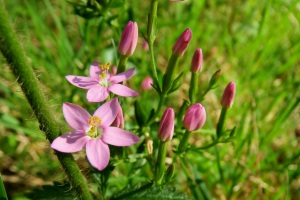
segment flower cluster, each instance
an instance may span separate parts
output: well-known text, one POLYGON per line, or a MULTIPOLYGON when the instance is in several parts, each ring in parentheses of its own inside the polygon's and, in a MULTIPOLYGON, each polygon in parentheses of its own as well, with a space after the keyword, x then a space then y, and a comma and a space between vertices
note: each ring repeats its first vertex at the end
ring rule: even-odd
MULTIPOLYGON (((120 146, 129 146, 135 144, 140 141, 139 137, 129 131, 123 130, 124 124, 123 111, 116 97, 104 103, 91 115, 85 110, 79 106, 71 103, 63 103, 63 114, 67 122, 73 131, 60 136, 51 143, 51 148, 61 152, 72 153, 85 149, 90 164, 99 170, 103 170, 108 165, 110 157, 109 145, 120 146)), ((102 64, 95 62, 90 66, 90 77, 71 75, 65 77, 72 84, 80 88, 88 90, 86 97, 89 102, 101 102, 105 100, 109 97, 110 92, 119 96, 128 97, 137 96, 139 93, 120 83, 132 77, 136 69, 132 68, 116 75, 116 71, 113 67, 112 74, 109 73, 110 63, 102 64)), ((130 21, 125 28, 120 42, 119 51, 122 56, 128 56, 132 55, 136 47, 138 35, 138 28, 136 23, 130 21)))

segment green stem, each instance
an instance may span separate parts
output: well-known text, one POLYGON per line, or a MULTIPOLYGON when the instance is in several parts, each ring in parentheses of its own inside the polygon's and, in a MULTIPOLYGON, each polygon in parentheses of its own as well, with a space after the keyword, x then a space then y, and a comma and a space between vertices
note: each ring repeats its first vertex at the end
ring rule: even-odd
POLYGON ((165 100, 166 96, 161 94, 160 97, 159 103, 157 109, 156 108, 155 112, 152 117, 148 120, 147 125, 148 126, 150 126, 155 119, 158 115, 162 107, 165 100))
MULTIPOLYGON (((44 131, 48 140, 51 142, 61 134, 59 126, 52 113, 48 102, 44 95, 44 94, 32 69, 28 64, 24 51, 18 41, 17 37, 10 24, 8 15, 5 9, 3 0, 0 1, 0 49, 9 64, 11 69, 23 91, 37 118, 40 124, 40 129, 44 131)), ((72 186, 75 190, 79 199, 92 199, 92 196, 86 183, 84 178, 80 172, 80 170, 73 158, 71 154, 67 154, 55 151, 57 156, 69 179, 72 186)))
POLYGON ((173 54, 172 54, 171 58, 169 60, 167 68, 164 76, 163 85, 163 92, 161 93, 166 94, 167 94, 169 90, 172 85, 174 73, 174 70, 177 65, 179 58, 179 57, 173 54))
POLYGON ((123 54, 120 58, 118 65, 117 71, 117 75, 118 74, 125 71, 126 70, 126 66, 128 58, 128 56, 123 56, 123 54))
POLYGON ((179 155, 185 152, 187 147, 191 132, 187 130, 186 131, 181 140, 178 148, 178 153, 179 155))
POLYGON ((223 130, 224 123, 225 123, 227 108, 222 107, 221 113, 219 119, 218 123, 217 124, 217 128, 216 132, 217 134, 217 138, 220 138, 222 134, 223 130))
POLYGON ((158 2, 158 0, 152 0, 151 3, 150 7, 150 11, 148 15, 148 25, 147 29, 148 41, 149 48, 151 60, 151 67, 152 75, 154 78, 157 84, 159 83, 157 74, 155 61, 154 50, 154 43, 156 36, 156 26, 158 2))
POLYGON ((199 73, 196 73, 192 72, 191 81, 190 80, 189 96, 191 104, 194 104, 195 102, 195 96, 197 95, 198 87, 198 81, 199 73))
POLYGON ((165 169, 165 162, 167 150, 167 147, 168 141, 162 142, 164 141, 161 141, 159 147, 159 149, 157 157, 157 161, 155 169, 155 180, 156 184, 160 185, 162 182, 163 177, 165 169))

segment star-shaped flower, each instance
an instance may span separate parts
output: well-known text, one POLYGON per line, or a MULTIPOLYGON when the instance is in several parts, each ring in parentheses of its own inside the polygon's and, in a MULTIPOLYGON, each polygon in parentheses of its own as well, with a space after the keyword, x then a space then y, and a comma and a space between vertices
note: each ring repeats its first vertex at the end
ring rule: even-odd
POLYGON ((116 146, 130 146, 140 141, 139 137, 132 133, 116 127, 111 126, 116 117, 120 107, 117 99, 113 97, 113 99, 105 103, 96 110, 93 116, 92 116, 85 110, 79 106, 69 103, 63 103, 63 114, 68 124, 74 129, 73 131, 58 137, 52 142, 51 147, 52 148, 60 152, 71 153, 79 151, 85 148, 86 150, 87 157, 92 166, 93 166, 99 170, 103 170, 108 165, 110 157, 110 153, 108 144, 116 146))
POLYGON ((119 83, 124 81, 128 79, 133 76, 135 69, 133 68, 121 73, 114 75, 109 74, 108 71, 110 64, 111 63, 107 63, 103 65, 99 65, 99 63, 95 62, 90 66, 90 77, 79 76, 71 75, 66 76, 66 79, 72 84, 80 88, 88 89, 87 96, 87 100, 90 102, 100 102, 104 100, 109 96, 109 92, 122 96, 129 97, 138 95, 138 93, 131 89, 119 83))

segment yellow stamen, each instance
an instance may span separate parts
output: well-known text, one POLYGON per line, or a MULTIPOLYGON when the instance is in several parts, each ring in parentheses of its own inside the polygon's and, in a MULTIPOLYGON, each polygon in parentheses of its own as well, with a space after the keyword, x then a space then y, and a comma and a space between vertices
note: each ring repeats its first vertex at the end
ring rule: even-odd
POLYGON ((87 133, 88 136, 95 138, 99 136, 100 134, 97 129, 98 127, 101 123, 102 122, 101 119, 96 116, 90 116, 89 123, 91 126, 91 127, 87 133))

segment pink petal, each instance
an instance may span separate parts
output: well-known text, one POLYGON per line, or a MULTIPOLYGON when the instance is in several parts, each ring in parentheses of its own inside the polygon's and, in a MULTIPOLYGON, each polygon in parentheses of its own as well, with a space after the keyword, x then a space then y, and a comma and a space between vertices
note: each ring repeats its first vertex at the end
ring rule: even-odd
POLYGON ((87 157, 92 166, 93 166, 99 170, 101 171, 102 170, 108 165, 110 156, 110 153, 108 145, 102 142, 100 138, 96 139, 93 139, 88 141, 86 145, 86 151, 87 157))
POLYGON ((108 144, 110 144, 116 146, 129 146, 134 144, 140 141, 140 138, 134 134, 125 130, 115 127, 108 127, 104 129, 104 132, 101 136, 102 141, 108 144))
POLYGON ((72 84, 80 88, 87 89, 91 88, 92 87, 97 84, 98 84, 98 79, 96 78, 87 77, 79 76, 70 75, 66 76, 66 79, 72 84))
POLYGON ((97 78, 99 77, 99 75, 101 72, 99 66, 101 65, 97 62, 93 62, 91 66, 90 67, 90 77, 97 78))
POLYGON ((86 134, 82 131, 76 131, 74 132, 68 133, 58 137, 52 142, 51 147, 52 148, 58 151, 67 153, 71 153, 79 151, 83 149, 88 140, 90 140, 90 137, 86 136, 86 134))
POLYGON ((96 116, 100 118, 101 120, 101 125, 102 127, 106 127, 110 126, 115 119, 117 115, 119 108, 118 103, 119 105, 117 98, 113 98, 105 103, 96 110, 93 116, 96 116))
POLYGON ((88 90, 87 95, 87 100, 90 102, 100 102, 104 100, 108 97, 109 93, 106 87, 103 87, 97 84, 97 85, 94 86, 88 90))
POLYGON ((125 86, 121 84, 114 84, 110 86, 109 85, 108 90, 115 94, 119 95, 120 96, 130 97, 131 96, 138 96, 138 93, 131 89, 126 86, 125 86))
POLYGON ((67 122, 73 129, 78 130, 84 130, 89 127, 89 119, 91 115, 85 110, 79 106, 71 103, 68 103, 68 102, 63 104, 63 114, 67 122))
POLYGON ((128 79, 134 75, 135 68, 132 68, 124 72, 118 74, 114 76, 110 77, 109 81, 112 83, 117 83, 122 82, 128 79))

